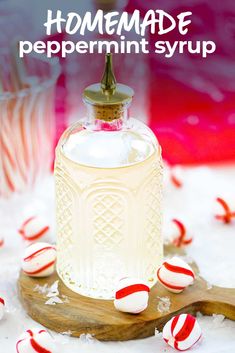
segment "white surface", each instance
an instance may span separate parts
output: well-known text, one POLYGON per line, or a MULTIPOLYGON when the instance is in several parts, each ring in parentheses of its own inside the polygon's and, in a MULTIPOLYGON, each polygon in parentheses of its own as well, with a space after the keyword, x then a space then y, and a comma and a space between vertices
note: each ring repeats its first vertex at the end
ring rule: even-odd
MULTIPOLYGON (((166 180, 165 201, 165 222, 173 218, 178 218, 185 222, 194 238, 192 244, 186 247, 188 255, 198 263, 201 274, 209 283, 230 287, 235 287, 235 259, 234 255, 235 243, 235 221, 227 226, 213 219, 213 211, 216 197, 219 196, 231 199, 235 210, 235 190, 234 186, 235 172, 235 167, 212 168, 198 167, 182 170, 184 186, 180 189, 176 189, 170 182, 166 180)), ((24 196, 24 201, 17 197, 10 203, 1 204, 1 234, 5 239, 5 245, 0 251, 0 296, 4 297, 6 301, 7 312, 0 324, 0 353, 14 353, 16 340, 23 330, 40 326, 27 317, 17 298, 16 283, 18 275, 21 252, 24 246, 23 242, 16 230, 25 218, 34 214, 43 213, 53 225, 53 183, 51 177, 47 182, 38 189, 31 198, 24 196)), ((65 335, 56 334, 51 332, 57 343, 58 353, 94 352, 99 353, 136 353, 173 352, 173 349, 167 346, 161 337, 161 333, 148 339, 119 343, 102 343, 83 335, 80 339, 74 339, 65 335)), ((203 332, 203 339, 200 344, 191 350, 192 352, 209 353, 230 353, 235 351, 235 322, 224 320, 222 316, 208 317, 199 316, 198 320, 203 332)))

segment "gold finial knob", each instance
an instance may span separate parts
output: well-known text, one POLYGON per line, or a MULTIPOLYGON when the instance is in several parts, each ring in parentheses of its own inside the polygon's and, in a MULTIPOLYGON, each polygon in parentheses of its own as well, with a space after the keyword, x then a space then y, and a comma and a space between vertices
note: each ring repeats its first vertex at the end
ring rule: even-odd
POLYGON ((113 72, 112 61, 112 55, 111 53, 107 53, 105 56, 105 67, 103 75, 101 81, 101 87, 104 93, 108 95, 112 95, 114 92, 116 88, 116 79, 113 72))

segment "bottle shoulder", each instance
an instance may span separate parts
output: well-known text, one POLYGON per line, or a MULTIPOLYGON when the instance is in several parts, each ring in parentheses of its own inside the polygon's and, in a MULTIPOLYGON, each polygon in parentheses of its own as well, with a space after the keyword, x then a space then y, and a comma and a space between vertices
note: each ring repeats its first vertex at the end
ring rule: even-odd
POLYGON ((89 166, 105 168, 112 168, 126 166, 138 163, 143 161, 152 155, 159 147, 158 142, 152 130, 143 123, 133 118, 130 118, 127 123, 119 131, 104 131, 102 130, 96 131, 86 126, 84 119, 74 124, 63 134, 58 147, 65 156, 74 162, 89 166))

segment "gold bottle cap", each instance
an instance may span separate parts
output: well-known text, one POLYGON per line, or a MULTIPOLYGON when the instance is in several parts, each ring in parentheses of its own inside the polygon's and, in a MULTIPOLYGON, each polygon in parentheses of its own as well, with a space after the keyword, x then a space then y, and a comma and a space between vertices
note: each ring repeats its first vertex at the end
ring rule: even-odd
POLYGON ((113 72, 112 63, 112 54, 108 53, 105 57, 105 66, 104 73, 102 78, 101 83, 97 83, 89 86, 84 90, 83 97, 84 101, 93 105, 100 105, 104 106, 113 105, 124 105, 131 102, 134 92, 131 88, 125 85, 117 83, 113 72))
POLYGON ((84 102, 90 104, 90 114, 93 114, 94 119, 99 119, 105 121, 111 121, 122 118, 125 110, 131 101, 134 94, 134 91, 129 87, 125 85, 116 83, 116 80, 113 72, 112 63, 112 54, 108 53, 105 57, 105 67, 101 83, 94 84, 88 87, 84 90, 83 97, 84 102))

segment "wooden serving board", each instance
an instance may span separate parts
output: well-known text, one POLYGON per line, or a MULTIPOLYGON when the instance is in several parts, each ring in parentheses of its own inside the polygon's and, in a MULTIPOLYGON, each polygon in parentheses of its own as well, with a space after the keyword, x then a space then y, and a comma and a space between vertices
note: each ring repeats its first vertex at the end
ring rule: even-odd
MULTIPOLYGON (((143 313, 136 315, 118 312, 115 309, 112 301, 91 299, 77 294, 68 289, 61 281, 56 273, 48 278, 31 278, 25 275, 21 271, 18 282, 19 297, 24 307, 30 316, 36 321, 48 328, 57 332, 70 332, 72 336, 78 337, 85 332, 94 335, 98 340, 109 341, 123 341, 133 339, 148 337, 154 335, 156 329, 161 330, 164 324, 173 316, 180 313, 190 313, 194 315, 198 312, 206 315, 221 314, 230 319, 235 321, 235 289, 216 287, 208 288, 207 282, 198 275, 198 270, 196 264, 191 264, 197 276, 195 283, 179 294, 174 294, 169 292, 159 283, 152 288, 150 293, 149 306, 143 313), (50 287, 57 280, 59 280, 59 296, 62 300, 67 299, 63 304, 47 305, 45 303, 48 299, 46 295, 34 290, 37 285, 43 286, 47 283, 50 287), (162 297, 169 297, 171 304, 169 310, 159 311, 159 303, 162 302, 162 297)), ((179 253, 178 249, 171 247, 167 247, 165 253, 166 255, 179 253)), ((184 255, 181 249, 180 254, 184 255)))

